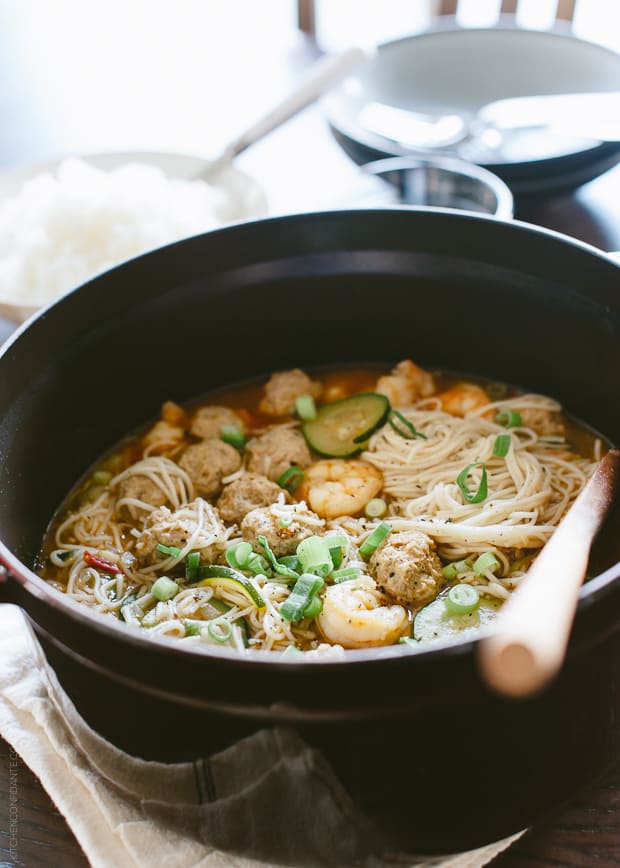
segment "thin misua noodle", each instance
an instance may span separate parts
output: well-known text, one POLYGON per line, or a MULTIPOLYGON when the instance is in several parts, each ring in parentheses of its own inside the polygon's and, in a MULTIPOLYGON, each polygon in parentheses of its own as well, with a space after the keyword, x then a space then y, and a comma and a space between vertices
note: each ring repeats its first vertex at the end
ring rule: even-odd
POLYGON ((344 654, 344 650, 400 644, 407 650, 432 640, 462 640, 485 628, 520 581, 592 473, 604 450, 603 441, 564 416, 560 404, 548 397, 425 371, 407 359, 388 373, 368 369, 328 372, 314 378, 299 370, 275 373, 266 383, 243 387, 186 408, 167 401, 153 426, 126 441, 92 469, 54 518, 38 561, 39 572, 53 587, 80 603, 138 630, 200 649, 231 648, 244 655, 260 649, 308 657, 344 654))

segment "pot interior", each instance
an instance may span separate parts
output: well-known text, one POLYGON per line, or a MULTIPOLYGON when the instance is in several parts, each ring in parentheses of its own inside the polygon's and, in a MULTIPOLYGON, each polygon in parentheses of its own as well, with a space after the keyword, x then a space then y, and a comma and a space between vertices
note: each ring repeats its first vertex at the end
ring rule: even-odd
MULTIPOLYGON (((557 398, 571 414, 593 426, 613 442, 620 442, 619 385, 613 374, 620 362, 618 267, 583 246, 530 227, 447 213, 404 210, 304 215, 250 223, 191 239, 142 257, 100 276, 47 310, 8 346, 0 357, 0 538, 26 564, 31 565, 50 517, 88 466, 130 431, 155 416, 166 398, 181 403, 221 386, 293 366, 308 368, 368 363, 389 365, 408 356, 424 367, 450 369, 510 383, 557 398)), ((600 567, 608 566, 618 554, 610 553, 600 567)))

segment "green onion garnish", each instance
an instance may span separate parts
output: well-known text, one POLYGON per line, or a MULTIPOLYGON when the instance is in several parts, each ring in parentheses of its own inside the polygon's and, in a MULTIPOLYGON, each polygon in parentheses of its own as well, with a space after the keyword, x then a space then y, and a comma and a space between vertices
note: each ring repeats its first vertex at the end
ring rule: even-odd
POLYGON ((301 565, 299 559, 296 555, 289 555, 280 557, 279 563, 289 568, 299 574, 302 572, 301 565))
POLYGON ((130 591, 125 597, 121 604, 119 612, 121 620, 126 621, 124 609, 129 606, 136 601, 137 597, 136 592, 130 591))
POLYGON ((281 474, 277 482, 279 486, 287 490, 292 494, 304 480, 304 472, 298 465, 293 465, 281 474))
POLYGON ((500 563, 492 552, 486 552, 477 558, 473 565, 473 570, 476 575, 480 576, 484 575, 487 571, 493 572, 500 567, 500 563))
POLYGON ((401 413, 397 409, 392 409, 388 417, 388 421, 391 427, 402 437, 406 439, 416 438, 427 439, 427 436, 421 432, 417 431, 414 425, 401 413), (398 421, 398 425, 394 420, 394 416, 398 421))
POLYGON ((508 393, 508 389, 506 385, 502 383, 490 383, 484 387, 492 401, 498 401, 505 397, 508 393))
POLYGON ((200 563, 200 553, 196 551, 191 551, 187 556, 185 560, 185 576, 186 580, 192 582, 196 580, 200 563))
POLYGON ((480 601, 480 595, 476 588, 467 584, 459 584, 452 587, 444 601, 446 609, 453 614, 468 614, 474 611, 478 608, 480 601))
POLYGON ((252 554, 252 547, 250 543, 246 541, 241 541, 227 549, 225 553, 225 559, 231 567, 238 569, 245 569, 252 554))
POLYGON ((183 623, 185 631, 185 636, 189 636, 200 635, 203 625, 200 621, 184 620, 183 623))
POLYGON ((232 627, 228 619, 221 617, 208 622, 207 627, 208 635, 215 641, 219 643, 225 643, 229 641, 232 636, 232 627))
POLYGON ((159 601, 166 601, 172 599, 179 592, 180 588, 176 582, 166 577, 160 577, 153 583, 151 590, 152 595, 159 601))
POLYGON ((93 473, 92 479, 96 484, 105 485, 112 479, 112 475, 109 471, 100 470, 93 473))
POLYGON ((367 503, 364 511, 367 518, 381 518, 387 513, 387 505, 384 499, 380 498, 373 498, 367 503))
POLYGON ((417 647, 419 644, 418 640, 410 637, 400 637, 399 644, 403 644, 405 645, 417 647))
POLYGON ((388 535, 391 531, 390 525, 385 522, 381 522, 372 532, 362 545, 360 548, 360 554, 364 557, 369 558, 388 535))
POLYGON ((447 579, 452 580, 465 573, 471 570, 472 566, 468 560, 463 560, 461 561, 453 562, 446 565, 442 570, 442 575, 447 579))
POLYGON ((269 544, 265 536, 259 534, 258 539, 259 544, 263 547, 266 556, 273 570, 278 574, 291 579, 298 579, 298 573, 278 561, 269 544))
POLYGON ((260 575, 271 576, 271 571, 268 561, 260 555, 253 552, 246 563, 244 569, 253 574, 254 575, 260 575))
POLYGON ((511 437, 509 434, 497 435, 494 443, 492 455, 495 457, 505 458, 509 451, 511 444, 511 437))
POLYGON ((181 554, 181 549, 177 547, 173 546, 168 546, 161 544, 156 544, 156 550, 162 553, 175 558, 181 554))
POLYGON ((220 437, 225 442, 240 450, 244 448, 246 440, 242 430, 239 426, 230 424, 225 424, 220 427, 220 437))
POLYGON ((465 501, 469 503, 479 503, 486 499, 488 492, 487 470, 484 462, 472 462, 465 467, 460 473, 456 481, 465 501), (481 467, 482 471, 481 480, 478 489, 474 492, 470 491, 467 486, 467 479, 470 471, 477 467, 481 467))
POLYGON ((77 550, 70 550, 68 551, 63 551, 58 553, 57 556, 63 563, 68 560, 77 554, 77 550))
POLYGON ((308 394, 297 398, 295 404, 297 413, 302 420, 306 421, 315 419, 317 414, 314 398, 308 394))
POLYGON ((319 596, 314 596, 310 601, 304 610, 303 617, 306 618, 314 618, 318 616, 321 612, 323 608, 323 603, 319 596))
POLYGON ((495 423, 503 425, 507 428, 522 426, 522 418, 520 412, 507 408, 501 408, 495 416, 495 423))
POLYGON ((293 519, 293 515, 289 515, 281 517, 278 523, 280 527, 285 529, 289 527, 292 523, 293 519))
POLYGON ((308 574, 302 574, 297 580, 289 596, 282 604, 280 608, 280 615, 285 619, 292 622, 300 620, 304 617, 304 613, 313 598, 324 585, 323 579, 319 576, 308 574))
POLYGON ((332 578, 335 583, 339 583, 359 578, 361 572, 359 568, 355 567, 350 567, 336 570, 332 573, 332 578))
POLYGON ((326 537, 312 536, 301 541, 298 546, 296 552, 303 573, 311 573, 325 578, 332 571, 334 566, 332 561, 328 539, 326 537))

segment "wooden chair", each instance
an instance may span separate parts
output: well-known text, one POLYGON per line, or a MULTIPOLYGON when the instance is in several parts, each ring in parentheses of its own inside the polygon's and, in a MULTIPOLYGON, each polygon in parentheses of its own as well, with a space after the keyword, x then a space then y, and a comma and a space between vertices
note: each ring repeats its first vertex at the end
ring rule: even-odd
MULTIPOLYGON (((301 31, 313 37, 316 37, 316 0, 297 0, 297 13, 298 25, 301 31)), ((572 21, 575 12, 576 0, 558 0, 556 15, 557 20, 572 21)), ((439 0, 438 15, 456 15, 460 0, 439 0)), ((502 0, 499 14, 516 14, 519 0, 502 0)))

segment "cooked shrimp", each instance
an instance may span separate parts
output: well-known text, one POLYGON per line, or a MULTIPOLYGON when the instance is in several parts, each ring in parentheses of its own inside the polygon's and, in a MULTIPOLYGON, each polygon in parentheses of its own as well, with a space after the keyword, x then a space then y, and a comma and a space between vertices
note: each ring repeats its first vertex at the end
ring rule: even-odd
POLYGON ((373 579, 367 576, 363 576, 357 580, 347 581, 329 587, 323 597, 323 610, 317 618, 317 623, 324 637, 330 642, 348 648, 357 648, 393 644, 406 630, 408 623, 408 614, 406 609, 399 605, 385 605, 383 596, 378 590, 373 579))
POLYGON ((419 399, 432 395, 435 391, 435 385, 433 376, 416 365, 410 360, 403 360, 393 369, 390 375, 380 377, 377 381, 375 391, 385 395, 393 406, 409 406, 419 399))
POLYGON ((183 441, 185 433, 184 428, 174 425, 163 419, 157 422, 145 435, 143 439, 144 456, 165 454, 173 450, 180 445, 183 441))
POLYGON ((472 383, 462 382, 436 396, 440 400, 442 409, 451 415, 463 417, 471 412, 487 405, 490 401, 489 397, 485 391, 480 387, 472 383))
POLYGON ((314 512, 324 518, 333 518, 344 515, 354 515, 362 511, 369 500, 376 496, 383 486, 383 477, 380 471, 372 465, 362 460, 328 459, 317 462, 305 471, 305 478, 298 490, 299 497, 306 501, 314 512))

